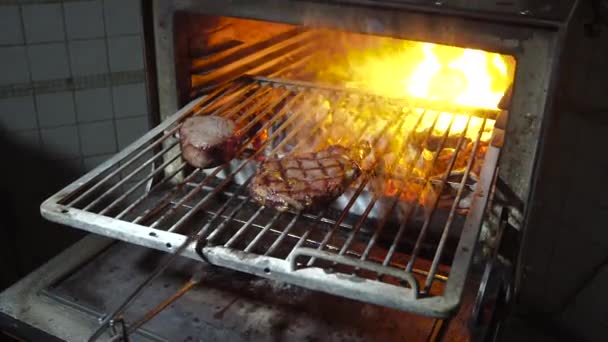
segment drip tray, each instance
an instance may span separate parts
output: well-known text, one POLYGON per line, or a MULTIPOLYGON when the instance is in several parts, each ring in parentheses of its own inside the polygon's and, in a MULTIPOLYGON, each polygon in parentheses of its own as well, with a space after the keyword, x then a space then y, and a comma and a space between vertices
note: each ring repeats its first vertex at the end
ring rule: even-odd
MULTIPOLYGON (((182 257, 151 284, 125 314, 126 324, 137 320, 154 307, 177 291, 197 268, 203 267, 202 282, 156 316, 131 337, 132 341, 352 341, 380 340, 385 341, 411 341, 426 340, 436 328, 438 320, 371 304, 367 304, 306 289, 198 262, 182 257)), ((158 263, 165 253, 121 242, 117 242, 88 262, 42 292, 47 296, 84 313, 98 318, 117 307, 133 289, 140 284, 158 263)), ((460 320, 457 315, 448 328, 452 336, 467 336, 466 322, 460 320)), ((468 308, 469 296, 465 295, 463 310, 468 308)))

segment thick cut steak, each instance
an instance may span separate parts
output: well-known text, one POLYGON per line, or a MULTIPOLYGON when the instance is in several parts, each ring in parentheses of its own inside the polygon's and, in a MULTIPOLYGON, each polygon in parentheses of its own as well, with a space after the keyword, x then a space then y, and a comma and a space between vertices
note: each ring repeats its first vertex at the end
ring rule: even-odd
POLYGON ((216 116, 195 116, 186 119, 180 129, 180 142, 183 159, 191 165, 200 168, 206 168, 218 166, 231 160, 235 156, 239 143, 239 137, 234 123, 228 119, 216 116))
POLYGON ((250 185, 250 191, 253 198, 262 205, 274 208, 280 211, 285 211, 289 209, 301 210, 327 203, 341 195, 346 189, 360 174, 360 169, 356 162, 348 156, 348 150, 341 146, 331 146, 324 150, 306 153, 274 159, 270 159, 262 162, 250 185))

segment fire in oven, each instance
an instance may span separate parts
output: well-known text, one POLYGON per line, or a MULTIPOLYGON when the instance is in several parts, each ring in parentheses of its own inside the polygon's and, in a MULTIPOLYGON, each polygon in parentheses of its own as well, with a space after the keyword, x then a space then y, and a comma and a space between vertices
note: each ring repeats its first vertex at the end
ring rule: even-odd
MULTIPOLYGON (((322 292, 426 316, 442 318, 452 317, 459 307, 488 206, 492 199, 518 63, 513 55, 504 52, 324 28, 316 25, 294 25, 224 16, 179 14, 175 18, 175 66, 178 110, 122 152, 46 201, 41 211, 50 220, 168 253, 146 280, 111 313, 94 336, 98 337, 140 294, 144 288, 180 256, 322 292)), ((146 322, 146 318, 126 329, 129 334, 146 322)), ((199 281, 196 274, 183 290, 187 290, 199 281)))

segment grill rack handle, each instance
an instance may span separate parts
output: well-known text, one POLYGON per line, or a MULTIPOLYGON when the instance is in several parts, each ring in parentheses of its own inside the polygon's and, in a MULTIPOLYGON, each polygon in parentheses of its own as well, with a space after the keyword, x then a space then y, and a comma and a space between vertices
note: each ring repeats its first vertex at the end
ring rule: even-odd
POLYGON ((354 259, 346 256, 334 254, 326 251, 305 247, 298 247, 293 250, 288 260, 289 261, 290 271, 296 271, 296 261, 298 257, 305 256, 322 259, 336 263, 359 268, 374 272, 391 276, 403 280, 411 287, 413 299, 418 299, 419 287, 417 280, 411 273, 390 268, 368 261, 354 259))

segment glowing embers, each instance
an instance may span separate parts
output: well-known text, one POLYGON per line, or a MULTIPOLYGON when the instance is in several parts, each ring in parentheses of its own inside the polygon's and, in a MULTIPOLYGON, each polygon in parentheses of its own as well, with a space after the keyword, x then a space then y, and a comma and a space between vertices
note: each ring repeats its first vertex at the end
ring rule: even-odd
POLYGON ((468 168, 467 178, 474 180, 478 178, 494 125, 495 120, 467 114, 456 114, 409 106, 408 101, 383 98, 378 96, 350 93, 335 93, 331 94, 317 93, 315 98, 299 106, 296 110, 305 112, 303 127, 296 135, 297 146, 288 152, 304 152, 313 151, 337 144, 346 147, 350 152, 352 158, 358 161, 365 175, 360 181, 367 182, 367 189, 378 196, 397 196, 404 200, 418 202, 425 206, 450 188, 435 189, 434 184, 458 183, 468 168))

